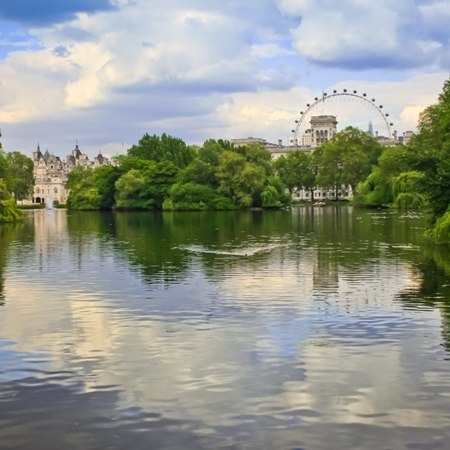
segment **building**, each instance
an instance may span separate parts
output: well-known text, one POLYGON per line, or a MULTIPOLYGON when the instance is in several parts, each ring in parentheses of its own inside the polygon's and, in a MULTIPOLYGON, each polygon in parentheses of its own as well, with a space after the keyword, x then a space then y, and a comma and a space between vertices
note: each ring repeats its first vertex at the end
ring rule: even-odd
POLYGON ((337 132, 337 123, 336 116, 332 115, 322 115, 318 116, 312 116, 310 122, 311 128, 309 132, 310 136, 311 147, 316 147, 330 140, 337 132))
POLYGON ((96 167, 104 165, 111 165, 111 161, 100 153, 91 161, 87 155, 81 152, 77 144, 72 152, 66 158, 65 162, 59 157, 49 153, 48 149, 43 155, 38 144, 37 149, 33 154, 34 172, 35 185, 32 199, 32 203, 63 204, 67 202, 68 193, 65 186, 67 181, 68 173, 76 167, 96 167))

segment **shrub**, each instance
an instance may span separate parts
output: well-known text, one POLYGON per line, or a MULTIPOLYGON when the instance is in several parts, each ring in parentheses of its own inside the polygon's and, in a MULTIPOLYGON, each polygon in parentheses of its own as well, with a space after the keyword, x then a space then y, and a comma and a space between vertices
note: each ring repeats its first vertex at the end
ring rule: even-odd
POLYGON ((447 211, 444 215, 437 220, 433 228, 426 232, 426 236, 432 239, 438 243, 450 243, 450 211, 447 211))

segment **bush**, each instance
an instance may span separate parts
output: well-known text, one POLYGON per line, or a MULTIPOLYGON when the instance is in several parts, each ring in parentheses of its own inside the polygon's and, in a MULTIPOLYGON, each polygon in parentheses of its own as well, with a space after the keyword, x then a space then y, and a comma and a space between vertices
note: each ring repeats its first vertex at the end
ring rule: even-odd
POLYGON ((209 186, 192 183, 181 184, 183 183, 178 183, 173 185, 169 194, 169 198, 166 198, 163 204, 163 210, 224 210, 235 209, 237 208, 229 198, 222 196, 209 186))
POLYGON ((450 243, 450 211, 447 211, 442 217, 437 220, 433 228, 426 232, 426 236, 432 239, 438 243, 450 243))
POLYGON ((427 205, 427 201, 424 195, 417 193, 411 193, 405 192, 397 195, 393 206, 401 210, 416 209, 421 209, 427 205))

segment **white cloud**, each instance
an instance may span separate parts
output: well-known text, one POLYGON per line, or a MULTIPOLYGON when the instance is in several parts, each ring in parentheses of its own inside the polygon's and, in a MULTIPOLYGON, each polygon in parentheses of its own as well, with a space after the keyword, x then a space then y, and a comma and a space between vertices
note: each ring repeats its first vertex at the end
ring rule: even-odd
POLYGON ((134 144, 144 132, 173 134, 191 143, 200 143, 209 137, 228 138, 254 135, 273 141, 279 138, 288 139, 296 115, 302 107, 322 90, 347 85, 382 98, 399 130, 413 128, 416 111, 434 101, 446 76, 437 68, 450 62, 442 34, 446 31, 442 19, 449 12, 445 2, 432 2, 420 7, 413 0, 400 0, 392 4, 386 0, 374 4, 360 0, 326 1, 264 0, 244 3, 194 0, 187 7, 179 0, 161 3, 140 0, 134 2, 122 1, 120 9, 90 15, 82 12, 69 22, 26 31, 34 46, 22 51, 13 48, 7 57, 0 61, 0 120, 4 125, 4 147, 30 152, 37 141, 48 142, 49 150, 64 155, 78 139, 86 152, 96 153, 104 147, 111 149, 134 144), (430 64, 426 73, 395 71, 403 65, 420 66, 426 62, 430 64), (364 75, 356 79, 353 72, 332 70, 333 65, 356 69, 364 75), (362 71, 367 65, 382 66, 385 71, 362 71), (433 22, 437 24, 435 35, 431 33, 433 22), (321 64, 306 62, 305 57, 321 64))
POLYGON ((357 69, 384 67, 403 68, 420 67, 438 62, 441 54, 449 51, 449 31, 447 25, 450 13, 448 5, 440 1, 421 6, 417 1, 411 0, 382 0, 375 2, 360 0, 343 0, 337 3, 326 0, 307 1, 279 0, 280 10, 297 19, 298 25, 291 30, 294 49, 301 55, 320 64, 357 69), (439 39, 433 27, 434 23, 440 23, 441 34, 446 34, 439 39), (443 15, 438 19, 439 14, 443 15))

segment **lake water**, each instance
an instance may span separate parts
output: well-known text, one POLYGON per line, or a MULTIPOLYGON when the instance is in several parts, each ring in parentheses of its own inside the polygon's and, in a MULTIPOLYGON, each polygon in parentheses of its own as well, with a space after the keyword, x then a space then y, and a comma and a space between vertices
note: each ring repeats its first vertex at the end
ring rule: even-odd
POLYGON ((0 226, 0 449, 86 450, 97 449, 250 449, 324 450, 333 449, 450 449, 450 257, 448 249, 434 248, 421 239, 427 220, 419 215, 385 211, 366 211, 334 206, 320 208, 300 207, 287 211, 200 213, 97 213, 57 210, 29 212, 23 224, 0 226))

